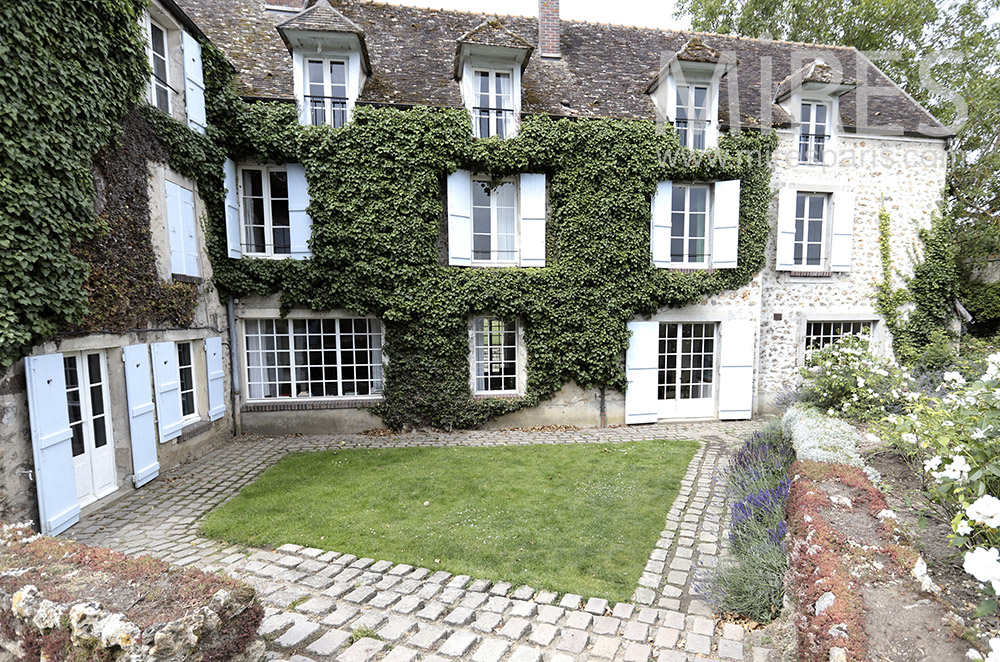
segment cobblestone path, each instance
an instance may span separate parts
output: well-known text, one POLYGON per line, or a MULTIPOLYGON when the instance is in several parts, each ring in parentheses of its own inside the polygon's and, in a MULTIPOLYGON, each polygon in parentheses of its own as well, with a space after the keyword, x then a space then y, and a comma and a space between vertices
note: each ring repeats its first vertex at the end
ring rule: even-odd
POLYGON ((244 437, 193 462, 181 466, 86 518, 62 535, 85 543, 110 547, 132 554, 149 554, 171 562, 229 574, 255 586, 267 612, 260 632, 268 641, 268 656, 273 660, 366 662, 384 659, 388 662, 470 660, 474 662, 567 662, 587 660, 620 660, 626 662, 708 660, 768 661, 778 656, 737 625, 718 622, 709 606, 697 599, 691 588, 697 568, 712 567, 725 552, 724 487, 716 471, 727 463, 729 449, 758 425, 752 422, 714 422, 536 432, 517 430, 450 433, 417 432, 383 437, 352 435, 269 437, 244 437), (665 527, 649 557, 631 603, 610 604, 601 598, 552 592, 351 555, 349 550, 330 551, 287 544, 271 551, 226 545, 198 536, 198 519, 229 498, 288 452, 346 448, 461 445, 508 445, 550 443, 613 443, 647 439, 694 439, 702 442, 683 479, 679 496, 664 518, 665 527), (366 627, 379 636, 351 642, 352 632, 366 627))

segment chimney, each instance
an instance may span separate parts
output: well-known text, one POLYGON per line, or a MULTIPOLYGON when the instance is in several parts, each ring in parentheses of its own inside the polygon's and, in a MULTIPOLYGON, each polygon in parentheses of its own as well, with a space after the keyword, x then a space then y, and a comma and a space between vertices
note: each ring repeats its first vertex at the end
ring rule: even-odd
POLYGON ((560 27, 559 0, 539 0, 539 11, 538 28, 539 32, 538 43, 540 54, 543 58, 559 59, 561 55, 560 44, 560 27))

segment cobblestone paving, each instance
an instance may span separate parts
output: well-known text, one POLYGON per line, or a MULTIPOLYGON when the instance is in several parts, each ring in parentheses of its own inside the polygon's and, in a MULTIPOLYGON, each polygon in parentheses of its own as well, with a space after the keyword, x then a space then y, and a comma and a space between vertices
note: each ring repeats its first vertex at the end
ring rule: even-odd
POLYGON ((224 572, 255 586, 267 611, 260 632, 268 641, 268 656, 274 660, 360 662, 382 660, 389 662, 468 660, 475 662, 566 662, 591 660, 679 662, 698 659, 761 662, 777 659, 776 654, 738 626, 717 621, 710 608, 693 595, 692 584, 697 568, 713 567, 725 549, 724 488, 716 471, 726 464, 729 449, 757 426, 750 422, 715 422, 536 432, 518 430, 451 433, 418 432, 382 437, 355 435, 312 437, 245 437, 178 468, 86 517, 63 535, 88 544, 107 546, 132 554, 149 554, 177 564, 224 572), (702 442, 682 482, 680 494, 666 516, 664 529, 649 557, 631 603, 610 604, 601 598, 552 592, 352 555, 349 550, 331 551, 286 544, 273 551, 226 545, 200 537, 196 527, 201 516, 231 497, 288 452, 344 448, 461 445, 507 445, 549 443, 614 443, 646 439, 695 439, 702 442), (364 637, 351 642, 353 631, 376 632, 379 638, 364 637))

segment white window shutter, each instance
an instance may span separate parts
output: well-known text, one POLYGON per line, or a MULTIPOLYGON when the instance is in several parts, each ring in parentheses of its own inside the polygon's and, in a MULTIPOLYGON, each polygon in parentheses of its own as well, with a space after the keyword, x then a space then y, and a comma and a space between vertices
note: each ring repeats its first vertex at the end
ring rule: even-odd
POLYGON ((651 207, 651 248, 654 267, 666 268, 671 266, 670 255, 671 235, 672 181, 660 181, 657 185, 657 190, 652 200, 651 207))
POLYGON ((222 417, 226 410, 224 386, 224 373, 221 337, 210 337, 205 339, 206 364, 207 368, 208 386, 209 420, 214 421, 222 417))
POLYGON ((714 211, 712 237, 712 254, 711 267, 719 269, 737 267, 738 257, 740 202, 740 180, 718 181, 714 186, 714 211))
POLYGON ((162 342, 151 344, 155 395, 160 442, 163 443, 180 436, 183 423, 181 407, 179 370, 175 342, 162 342))
POLYGON ((668 73, 666 83, 666 93, 667 97, 666 102, 667 119, 672 123, 675 121, 676 117, 677 84, 676 79, 673 73, 668 73))
POLYGON ((38 500, 41 532, 47 535, 57 535, 79 521, 80 508, 77 501, 75 475, 67 401, 63 355, 57 353, 25 358, 25 369, 31 438, 35 473, 35 486, 38 500))
POLYGON ((754 383, 755 339, 757 326, 753 321, 737 320, 728 320, 720 323, 720 364, 718 380, 719 386, 719 418, 723 420, 750 419, 752 414, 754 383))
POLYGON ((165 188, 167 227, 171 273, 185 274, 185 259, 183 247, 183 228, 181 194, 181 187, 172 182, 166 181, 165 188))
POLYGON ((522 267, 545 267, 546 233, 546 174, 520 174, 520 251, 521 259, 520 263, 522 267))
POLYGON ((625 422, 629 424, 656 423, 658 416, 658 401, 657 397, 658 377, 658 361, 659 323, 650 321, 639 321, 627 323, 631 336, 626 354, 626 375, 628 383, 625 398, 625 422))
POLYGON ((312 218, 306 213, 310 200, 304 166, 300 164, 289 164, 286 166, 289 201, 289 214, 291 249, 291 257, 298 259, 306 259, 312 256, 308 243, 312 230, 312 218))
POLYGON ((471 218, 472 194, 471 189, 472 181, 470 172, 465 170, 458 170, 447 177, 448 228, 449 265, 458 266, 471 266, 472 258, 472 233, 471 218))
POLYGON ((133 482, 137 488, 157 477, 159 469, 156 447, 155 412, 150 372, 150 363, 148 345, 142 344, 123 347, 123 361, 125 368, 126 384, 133 469, 133 482))
POLYGON ((182 31, 182 43, 184 62, 185 86, 185 101, 188 126, 195 131, 204 134, 206 125, 205 91, 202 66, 201 46, 197 40, 186 31, 182 31))
POLYGON ((232 160, 227 158, 224 163, 224 176, 226 191, 226 207, 225 211, 226 221, 226 230, 228 253, 229 258, 238 258, 242 256, 241 240, 242 228, 237 183, 236 165, 232 160))
POLYGON ((831 271, 839 272, 850 271, 852 262, 852 251, 855 204, 855 193, 851 191, 839 191, 833 195, 832 226, 832 236, 830 258, 830 265, 831 271))
POLYGON ((179 273, 194 277, 199 276, 198 259, 198 249, 196 229, 196 222, 193 191, 183 187, 179 187, 180 199, 181 237, 184 270, 179 273))
POLYGON ((797 191, 790 188, 780 188, 778 192, 778 221, 776 243, 776 271, 790 271, 795 270, 794 259, 795 215, 797 191))

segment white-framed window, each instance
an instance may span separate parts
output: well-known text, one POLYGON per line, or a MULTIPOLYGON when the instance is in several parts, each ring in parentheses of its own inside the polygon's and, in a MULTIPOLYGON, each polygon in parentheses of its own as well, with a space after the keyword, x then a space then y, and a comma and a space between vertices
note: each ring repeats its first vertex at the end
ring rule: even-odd
POLYGON ((170 98, 172 89, 169 84, 168 39, 167 31, 160 25, 151 19, 149 25, 149 35, 150 43, 149 50, 151 71, 150 94, 150 103, 155 107, 164 112, 169 114, 171 109, 170 98))
POLYGON ((716 323, 676 323, 660 322, 659 330, 658 400, 688 400, 713 399, 714 393, 716 323))
POLYGON ((247 391, 250 400, 278 398, 335 398, 380 397, 383 384, 382 327, 379 319, 363 318, 249 319, 244 321, 247 391))
POLYGON ((799 163, 823 165, 826 146, 830 135, 830 121, 829 104, 815 101, 802 101, 800 109, 799 158, 799 163))
POLYGON ((517 183, 512 179, 506 179, 494 184, 483 178, 472 178, 472 260, 474 265, 513 264, 518 263, 517 202, 517 183))
POLYGON ((825 193, 797 192, 795 211, 795 231, 793 255, 793 262, 796 268, 821 270, 826 267, 828 250, 827 244, 830 195, 825 193))
POLYGON ((671 215, 670 262, 681 264, 703 265, 707 263, 710 254, 709 243, 709 228, 711 191, 709 185, 689 184, 676 184, 672 185, 671 215))
POLYGON ((513 94, 513 76, 511 70, 482 69, 473 69, 473 95, 472 113, 475 136, 480 138, 494 136, 503 139, 513 135, 516 121, 513 94))
POLYGON ((865 321, 807 321, 805 333, 805 349, 807 353, 811 351, 820 349, 848 335, 871 334, 874 326, 873 320, 865 321))
POLYGON ((183 418, 188 420, 198 418, 195 385, 195 375, 192 346, 192 341, 176 343, 178 362, 179 379, 180 387, 179 391, 181 403, 181 413, 183 418))
POLYGON ((242 223, 242 247, 244 254, 262 256, 289 255, 291 251, 291 235, 289 203, 288 175, 284 166, 245 166, 240 168, 240 207, 242 223))
POLYGON ((519 371, 519 343, 517 320, 486 316, 473 318, 473 371, 474 393, 496 395, 518 393, 520 388, 519 371))
POLYGON ((709 111, 711 104, 710 96, 711 88, 707 85, 691 85, 676 85, 676 110, 675 125, 681 146, 699 150, 705 149, 707 145, 706 137, 710 122, 709 111))
POLYGON ((305 83, 304 88, 305 92, 304 99, 308 123, 312 125, 330 125, 334 127, 343 127, 348 121, 348 63, 345 59, 331 58, 305 58, 304 65, 305 83))

